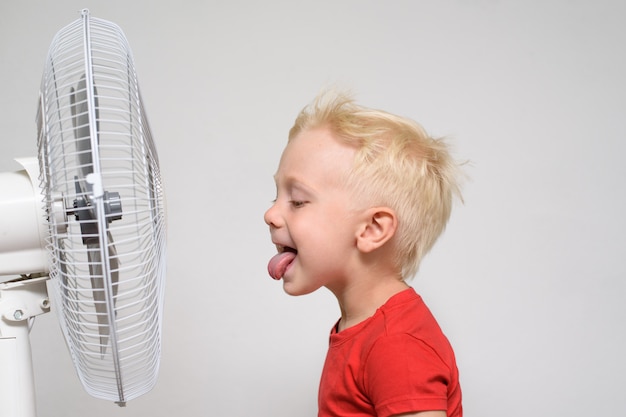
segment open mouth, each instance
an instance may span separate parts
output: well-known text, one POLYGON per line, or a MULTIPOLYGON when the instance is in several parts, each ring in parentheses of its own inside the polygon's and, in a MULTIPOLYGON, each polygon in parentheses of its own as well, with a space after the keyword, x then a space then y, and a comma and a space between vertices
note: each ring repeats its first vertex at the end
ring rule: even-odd
POLYGON ((286 246, 283 247, 282 246, 280 250, 279 248, 279 252, 290 252, 296 254, 299 252, 294 248, 286 246))
POLYGON ((296 257, 298 251, 294 248, 286 246, 277 245, 278 254, 275 255, 270 261, 268 265, 268 272, 271 277, 276 280, 281 279, 285 273, 286 270, 296 257))

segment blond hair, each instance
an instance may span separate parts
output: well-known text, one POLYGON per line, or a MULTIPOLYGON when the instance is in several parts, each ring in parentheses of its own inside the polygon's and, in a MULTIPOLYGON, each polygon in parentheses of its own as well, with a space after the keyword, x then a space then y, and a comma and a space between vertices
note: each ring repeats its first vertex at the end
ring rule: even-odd
POLYGON ((348 94, 331 91, 321 94, 301 111, 289 133, 289 141, 303 131, 321 127, 328 127, 338 139, 356 148, 356 156, 346 183, 353 191, 357 201, 375 205, 384 205, 394 210, 398 219, 398 227, 394 240, 396 252, 396 264, 401 270, 403 279, 411 278, 417 271, 422 258, 432 247, 445 228, 450 216, 454 196, 461 198, 459 182, 460 167, 451 157, 448 147, 443 140, 430 137, 420 125, 412 120, 382 111, 358 106, 348 94))

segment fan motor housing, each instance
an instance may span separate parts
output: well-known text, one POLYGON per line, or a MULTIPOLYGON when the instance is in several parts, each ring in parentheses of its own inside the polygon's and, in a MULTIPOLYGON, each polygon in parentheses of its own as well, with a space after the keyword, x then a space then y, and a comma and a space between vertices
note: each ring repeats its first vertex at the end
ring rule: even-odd
POLYGON ((48 273, 48 259, 46 249, 46 236, 47 230, 44 226, 44 215, 42 199, 42 195, 36 181, 38 170, 38 163, 36 158, 15 159, 25 168, 21 171, 0 173, 0 188, 2 192, 2 198, 0 198, 0 283, 15 278, 15 275, 42 273, 48 273))

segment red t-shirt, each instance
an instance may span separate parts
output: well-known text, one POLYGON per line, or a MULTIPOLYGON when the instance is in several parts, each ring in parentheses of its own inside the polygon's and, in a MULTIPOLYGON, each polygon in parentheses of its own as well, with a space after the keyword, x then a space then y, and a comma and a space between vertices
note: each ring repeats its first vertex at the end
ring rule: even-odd
POLYGON ((411 287, 393 296, 368 319, 339 333, 333 328, 330 337, 330 344, 321 378, 318 401, 319 417, 375 416, 386 417, 404 413, 435 410, 447 410, 447 417, 462 417, 461 391, 459 383, 457 367, 452 347, 422 299, 411 287))

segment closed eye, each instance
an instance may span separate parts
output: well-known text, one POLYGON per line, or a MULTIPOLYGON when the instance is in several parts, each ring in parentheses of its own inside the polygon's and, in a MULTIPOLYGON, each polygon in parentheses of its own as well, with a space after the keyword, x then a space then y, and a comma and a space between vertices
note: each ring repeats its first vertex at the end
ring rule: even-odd
POLYGON ((295 208, 300 208, 304 206, 307 202, 306 201, 290 200, 290 204, 295 208))

